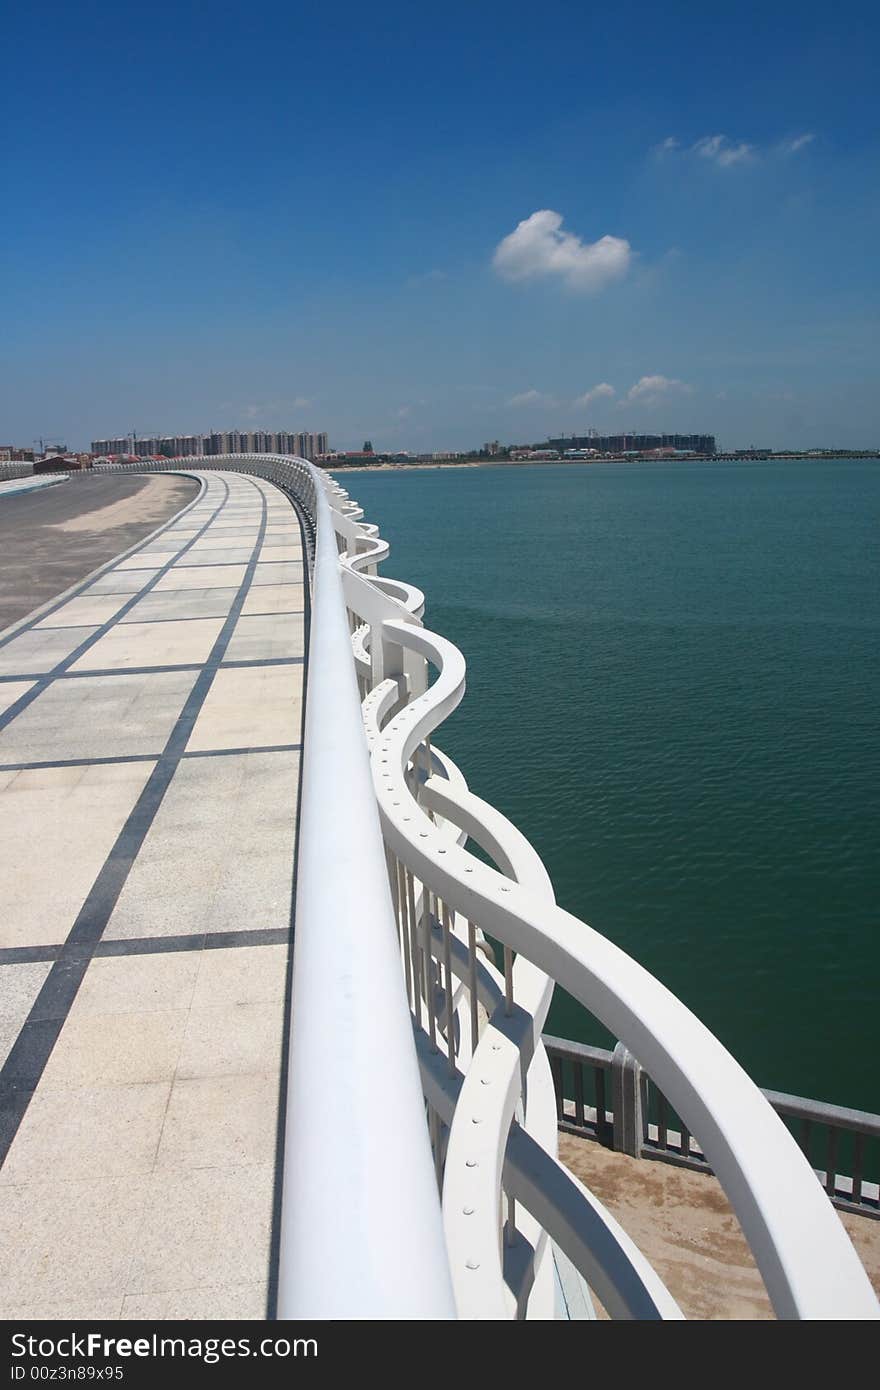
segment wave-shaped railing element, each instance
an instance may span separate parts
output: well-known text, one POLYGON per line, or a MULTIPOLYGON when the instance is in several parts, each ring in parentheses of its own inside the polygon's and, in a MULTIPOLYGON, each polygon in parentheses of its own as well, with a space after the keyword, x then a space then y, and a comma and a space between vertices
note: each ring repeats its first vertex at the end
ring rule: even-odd
POLYGON ((651 1267, 613 1218, 558 1160, 553 1090, 541 1033, 556 979, 637 1055, 694 1134, 727 1192, 779 1316, 790 1318, 877 1318, 880 1308, 848 1237, 794 1140, 741 1067, 685 1006, 624 952, 558 906, 539 856, 505 817, 469 792, 460 770, 432 744, 432 736, 465 694, 465 661, 454 645, 423 627, 420 591, 375 575, 389 548, 340 486, 304 461, 271 456, 233 456, 189 463, 254 473, 280 485, 296 501, 315 544, 297 902, 293 1019, 281 1253, 281 1316, 446 1316, 445 1277, 432 1223, 437 1203, 425 1180, 424 1147, 414 1129, 427 1115, 456 1309, 465 1318, 552 1317, 554 1247, 563 1252, 613 1317, 678 1318, 682 1313, 651 1267), (405 1000, 409 1003, 415 1045, 400 1024, 405 1000), (421 1281, 423 1314, 404 1286, 421 1281), (365 728, 373 790, 365 799, 365 728), (497 968, 486 936, 500 943, 503 963, 497 968), (413 1053, 421 1071, 421 1091, 415 1099, 413 1053), (492 865, 467 850, 473 840, 492 865))

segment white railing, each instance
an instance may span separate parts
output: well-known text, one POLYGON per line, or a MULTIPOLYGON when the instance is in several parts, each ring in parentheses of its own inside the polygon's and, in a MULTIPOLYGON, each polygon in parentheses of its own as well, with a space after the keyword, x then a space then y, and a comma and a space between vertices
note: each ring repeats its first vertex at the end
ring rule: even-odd
POLYGON ((190 464, 252 472, 276 482, 297 500, 315 537, 298 872, 293 1001, 278 1312, 284 1317, 552 1317, 555 1255, 562 1251, 613 1317, 680 1318, 672 1296, 614 1219, 557 1159, 554 1090, 541 1034, 556 979, 636 1055, 685 1122, 726 1189, 779 1316, 790 1318, 877 1318, 878 1302, 841 1223, 792 1137, 744 1071, 690 1011, 630 957, 558 906, 540 858, 508 820, 469 792, 459 769, 431 743, 433 734, 464 696, 465 662, 455 646, 422 626, 423 595, 410 586, 375 576, 389 549, 336 482, 303 461, 266 456, 229 456, 190 464), (494 868, 467 851, 469 840, 481 846, 494 868), (440 1235, 437 1189, 441 1193, 445 1250, 440 1235), (501 944, 498 964, 485 936, 501 944))

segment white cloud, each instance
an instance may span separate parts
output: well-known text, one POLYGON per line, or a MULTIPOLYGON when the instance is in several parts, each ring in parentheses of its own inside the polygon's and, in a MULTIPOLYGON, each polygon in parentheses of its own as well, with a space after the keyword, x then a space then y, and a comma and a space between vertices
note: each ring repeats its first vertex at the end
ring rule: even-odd
POLYGON ((815 140, 815 135, 811 133, 806 133, 781 141, 778 147, 780 153, 784 155, 789 155, 794 154, 803 149, 815 140))
POLYGON ((311 403, 310 398, 298 396, 293 399, 293 406, 295 409, 308 407, 311 403))
POLYGON ((756 154, 755 147, 747 142, 733 143, 725 136, 720 134, 701 138, 693 145, 693 151, 701 157, 714 163, 723 168, 752 161, 756 154))
POLYGON ((534 389, 530 389, 517 394, 508 399, 506 404, 513 407, 547 405, 553 404, 552 398, 534 389))
POLYGON ((657 374, 644 376, 630 388, 626 395, 618 404, 622 407, 629 404, 653 405, 665 396, 675 393, 692 394, 693 387, 680 380, 657 374))
POLYGON ((607 235, 592 243, 586 243, 574 234, 562 230, 563 216, 552 210, 538 210, 519 223, 515 229, 498 244, 493 255, 493 267, 502 278, 515 282, 549 276, 558 276, 573 290, 585 292, 597 291, 608 283, 625 275, 630 265, 631 247, 627 240, 607 235))
POLYGON ((574 399, 572 406, 576 408, 581 407, 585 407, 594 401, 604 397, 610 397, 615 395, 615 388, 607 382, 601 382, 595 386, 574 399))
POLYGON ((806 147, 817 138, 811 133, 804 133, 779 141, 775 145, 762 147, 745 141, 734 141, 722 133, 702 137, 687 148, 674 136, 668 137, 653 149, 653 153, 658 159, 679 151, 683 155, 695 156, 723 169, 754 163, 765 157, 793 155, 806 147))

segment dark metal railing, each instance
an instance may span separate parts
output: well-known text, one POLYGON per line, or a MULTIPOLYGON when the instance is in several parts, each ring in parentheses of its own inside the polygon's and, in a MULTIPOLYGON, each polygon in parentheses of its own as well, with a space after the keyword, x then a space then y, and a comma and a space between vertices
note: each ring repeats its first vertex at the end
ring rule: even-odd
MULTIPOLYGON (((712 1173, 698 1140, 689 1131, 661 1091, 620 1043, 613 1051, 547 1036, 543 1037, 551 1065, 559 1128, 634 1157, 653 1159, 712 1173)), ((764 1089, 763 1094, 792 1133, 834 1205, 840 1209, 880 1219, 880 1115, 764 1089)))

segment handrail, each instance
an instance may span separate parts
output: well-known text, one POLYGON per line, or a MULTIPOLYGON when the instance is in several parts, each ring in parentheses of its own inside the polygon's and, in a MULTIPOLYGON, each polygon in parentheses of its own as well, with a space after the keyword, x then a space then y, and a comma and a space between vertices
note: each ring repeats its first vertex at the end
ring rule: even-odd
POLYGON ((454 1316, 421 1092, 401 974, 384 853, 364 737, 334 533, 327 496, 316 488, 316 533, 298 853, 291 1037, 284 1167, 278 1312, 281 1318, 433 1318, 454 1316))

